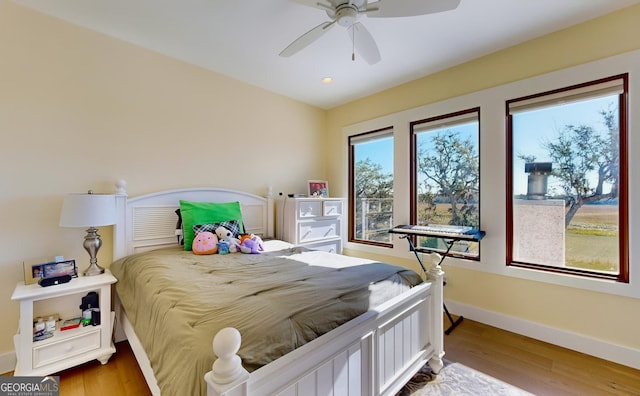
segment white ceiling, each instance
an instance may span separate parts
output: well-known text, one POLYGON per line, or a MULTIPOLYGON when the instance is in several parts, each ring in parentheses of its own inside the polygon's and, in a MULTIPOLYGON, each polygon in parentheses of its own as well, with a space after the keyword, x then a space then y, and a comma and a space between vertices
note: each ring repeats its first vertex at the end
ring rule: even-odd
POLYGON ((636 3, 640 0, 463 0, 456 10, 436 14, 401 18, 359 18, 377 42, 382 58, 378 64, 370 65, 356 55, 355 61, 351 60, 352 44, 344 28, 336 26, 320 39, 290 58, 282 58, 277 54, 297 37, 328 19, 326 12, 287 0, 13 0, 18 3, 65 20, 298 100, 327 109, 418 78, 542 35, 576 24, 636 3), (333 77, 333 83, 325 84, 320 80, 327 76, 333 77))

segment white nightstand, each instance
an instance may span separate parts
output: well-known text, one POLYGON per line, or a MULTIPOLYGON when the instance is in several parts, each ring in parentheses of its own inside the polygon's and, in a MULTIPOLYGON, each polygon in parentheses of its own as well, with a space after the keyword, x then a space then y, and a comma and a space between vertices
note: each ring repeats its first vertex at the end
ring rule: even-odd
POLYGON ((17 284, 11 299, 20 302, 20 315, 18 332, 14 337, 17 360, 14 376, 46 376, 97 358, 104 365, 115 351, 112 338, 114 315, 111 311, 111 287, 117 280, 107 269, 104 274, 86 277, 80 276, 67 283, 46 287, 37 284, 25 285, 23 281, 17 284), (89 325, 63 331, 59 331, 59 322, 52 338, 33 342, 33 323, 35 318, 40 317, 46 320, 50 314, 59 314, 61 319, 68 319, 81 316, 82 297, 93 290, 99 294, 100 324, 95 326, 89 325))
POLYGON ((344 229, 345 223, 346 201, 342 198, 296 198, 287 197, 277 200, 277 238, 288 242, 316 250, 321 250, 341 254, 345 235, 344 229))

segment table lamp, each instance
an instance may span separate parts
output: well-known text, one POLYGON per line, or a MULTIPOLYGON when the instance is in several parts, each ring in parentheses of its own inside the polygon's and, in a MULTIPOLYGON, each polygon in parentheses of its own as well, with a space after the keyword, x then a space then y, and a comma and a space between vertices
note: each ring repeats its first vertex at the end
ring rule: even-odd
POLYGON ((116 204, 115 195, 105 194, 95 194, 91 191, 85 194, 69 194, 65 196, 60 217, 60 221, 59 225, 62 227, 88 227, 83 245, 90 257, 90 265, 83 273, 84 276, 89 276, 98 275, 104 273, 104 269, 97 264, 97 254, 102 242, 97 232, 96 227, 100 226, 113 225, 116 221, 116 204))

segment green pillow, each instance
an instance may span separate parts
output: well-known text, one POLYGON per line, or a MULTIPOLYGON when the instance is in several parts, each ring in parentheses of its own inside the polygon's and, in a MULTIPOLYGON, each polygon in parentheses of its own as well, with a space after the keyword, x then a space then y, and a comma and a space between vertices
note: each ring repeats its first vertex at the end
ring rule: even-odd
POLYGON ((237 220, 240 224, 240 231, 244 232, 242 221, 242 216, 239 202, 228 202, 224 203, 208 202, 196 202, 180 200, 180 210, 183 223, 184 251, 188 251, 192 250, 192 243, 195 235, 193 229, 193 225, 204 224, 210 224, 233 220, 237 220))

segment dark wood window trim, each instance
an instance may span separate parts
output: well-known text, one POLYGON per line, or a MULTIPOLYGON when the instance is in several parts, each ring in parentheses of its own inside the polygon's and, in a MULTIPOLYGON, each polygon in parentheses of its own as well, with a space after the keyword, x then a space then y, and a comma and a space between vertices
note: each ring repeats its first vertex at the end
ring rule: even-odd
POLYGON ((601 279, 613 280, 623 283, 629 283, 629 252, 628 229, 629 214, 628 201, 628 85, 628 73, 623 74, 549 91, 508 100, 505 104, 506 124, 506 251, 506 266, 517 267, 601 279), (512 117, 510 113, 510 104, 517 102, 575 90, 620 79, 623 81, 623 92, 619 95, 620 163, 619 176, 620 180, 618 206, 619 226, 619 274, 609 274, 592 271, 519 262, 513 261, 513 191, 512 180, 513 154, 512 117))
POLYGON ((348 144, 348 181, 349 185, 348 192, 348 198, 349 202, 348 207, 349 216, 348 221, 348 241, 351 243, 356 243, 364 245, 375 246, 389 248, 393 248, 393 243, 388 243, 359 239, 355 239, 355 217, 356 199, 354 189, 353 187, 355 182, 355 159, 354 144, 352 144, 352 140, 369 135, 379 134, 385 132, 393 132, 393 126, 382 128, 354 135, 349 136, 347 144, 348 144))

